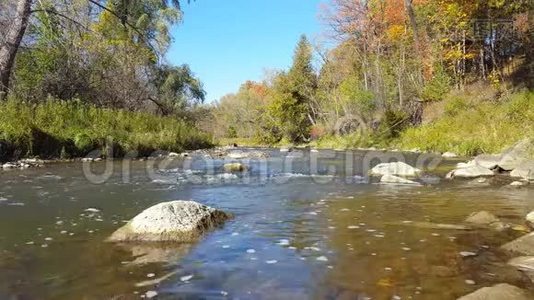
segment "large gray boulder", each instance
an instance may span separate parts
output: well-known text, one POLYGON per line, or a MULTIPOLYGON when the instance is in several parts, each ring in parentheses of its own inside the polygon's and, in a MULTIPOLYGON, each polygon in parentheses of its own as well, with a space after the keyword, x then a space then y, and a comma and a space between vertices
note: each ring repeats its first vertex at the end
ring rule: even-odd
POLYGON ((206 232, 222 224, 232 216, 219 210, 191 201, 180 201, 165 202, 155 205, 145 210, 131 220, 125 225, 113 233, 108 239, 108 241, 117 242, 192 242, 197 240, 206 232))
POLYGON ((485 287, 478 290, 462 297, 458 298, 458 300, 527 300, 532 299, 532 295, 528 292, 522 289, 515 286, 508 284, 502 283, 489 287, 485 287))
POLYGON ((524 255, 529 256, 534 256, 534 233, 530 233, 514 240, 500 247, 503 249, 509 252, 516 254, 524 255))
POLYGON ((447 176, 449 178, 459 177, 462 178, 473 178, 485 176, 494 176, 494 172, 491 170, 487 168, 477 165, 470 165, 468 166, 456 169, 450 172, 447 176))
POLYGON ((376 176, 390 175, 410 177, 417 177, 422 171, 407 164, 403 162, 394 162, 390 163, 382 163, 377 165, 370 170, 370 174, 376 176))
POLYGON ((530 181, 534 181, 534 161, 532 160, 527 160, 529 161, 524 161, 521 165, 514 169, 510 174, 510 176, 524 179, 530 181))
POLYGON ((475 157, 475 158, 472 162, 474 165, 478 165, 485 168, 489 169, 493 169, 497 167, 501 159, 501 155, 482 154, 475 157))
POLYGON ((533 140, 529 139, 524 139, 516 144, 510 148, 504 151, 498 164, 499 167, 504 170, 509 171, 513 170, 521 166, 523 163, 534 155, 534 144, 533 140))

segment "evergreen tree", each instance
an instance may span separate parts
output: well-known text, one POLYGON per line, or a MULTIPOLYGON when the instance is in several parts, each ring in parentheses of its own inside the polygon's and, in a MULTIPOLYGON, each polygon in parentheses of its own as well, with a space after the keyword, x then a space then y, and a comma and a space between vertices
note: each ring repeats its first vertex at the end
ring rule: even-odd
POLYGON ((309 139, 310 129, 313 122, 313 115, 311 105, 316 93, 317 85, 317 77, 313 68, 312 61, 312 48, 305 35, 302 35, 296 48, 292 66, 287 74, 283 73, 279 75, 274 84, 273 100, 269 108, 269 111, 283 135, 292 142, 302 142, 309 139))

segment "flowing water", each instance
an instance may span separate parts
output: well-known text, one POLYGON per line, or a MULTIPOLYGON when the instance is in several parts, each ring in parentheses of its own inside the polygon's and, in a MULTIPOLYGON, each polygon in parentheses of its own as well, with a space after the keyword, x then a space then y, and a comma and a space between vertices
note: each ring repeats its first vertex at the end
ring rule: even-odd
MULTIPOLYGON (((44 168, 0 173, 0 299, 135 299, 155 296, 162 299, 453 299, 484 286, 506 282, 531 290, 527 277, 505 265, 507 257, 497 249, 500 245, 522 234, 515 231, 498 232, 485 228, 469 230, 433 228, 433 223, 460 224, 471 212, 485 210, 493 212, 506 222, 521 224, 525 215, 534 208, 534 188, 510 188, 498 182, 486 184, 468 181, 445 181, 438 179, 457 162, 410 155, 404 158, 411 164, 418 162, 432 167, 421 186, 393 186, 376 184, 363 176, 367 169, 362 162, 376 163, 367 153, 323 151, 316 164, 310 159, 314 154, 307 151, 288 160, 285 153, 269 150, 272 157, 264 161, 249 161, 250 171, 244 175, 222 174, 222 160, 208 160, 195 157, 166 164, 160 161, 134 161, 129 167, 122 161, 108 162, 115 172, 102 183, 92 183, 86 178, 81 163, 49 165, 44 168), (107 236, 139 212, 156 203, 176 199, 193 200, 233 213, 235 217, 221 228, 211 232, 196 244, 115 245, 104 241, 107 236), (476 256, 463 257, 460 252, 476 252, 476 256)), ((106 168, 106 162, 92 163, 93 172, 106 168)), ((377 152, 373 156, 388 156, 377 152)))

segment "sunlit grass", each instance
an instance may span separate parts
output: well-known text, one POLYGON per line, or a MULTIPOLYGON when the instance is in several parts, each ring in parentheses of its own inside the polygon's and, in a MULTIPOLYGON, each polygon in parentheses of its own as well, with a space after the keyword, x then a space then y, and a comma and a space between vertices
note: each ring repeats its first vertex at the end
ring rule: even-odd
POLYGON ((59 101, 50 99, 39 104, 29 104, 14 99, 10 99, 5 102, 0 103, 0 141, 9 146, 19 151, 22 156, 32 155, 47 156, 82 156, 93 150, 105 147, 111 137, 118 150, 117 155, 130 151, 138 151, 140 155, 147 155, 154 150, 181 151, 188 149, 198 149, 212 146, 210 137, 182 121, 171 117, 161 117, 147 113, 135 112, 113 109, 105 109, 83 104, 78 101, 59 101))

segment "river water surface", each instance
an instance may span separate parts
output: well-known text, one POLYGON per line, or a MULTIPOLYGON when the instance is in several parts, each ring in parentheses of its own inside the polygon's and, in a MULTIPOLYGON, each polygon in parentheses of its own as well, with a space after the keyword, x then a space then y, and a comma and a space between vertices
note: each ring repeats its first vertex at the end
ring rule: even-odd
MULTIPOLYGON (((44 168, 0 173, 0 299, 135 299, 155 296, 162 299, 453 299, 482 287, 505 282, 532 290, 526 277, 505 265, 507 257, 497 249, 500 245, 523 234, 516 231, 497 232, 488 229, 466 230, 447 230, 421 226, 417 222, 460 224, 473 211, 488 210, 506 222, 521 224, 525 215, 534 208, 534 188, 510 188, 499 183, 486 185, 467 181, 445 181, 438 179, 457 162, 447 161, 432 166, 421 187, 378 185, 363 176, 366 169, 360 165, 366 153, 353 152, 349 168, 346 154, 331 151, 315 164, 310 162, 309 152, 288 161, 283 153, 269 149, 272 157, 265 161, 250 161, 251 172, 244 176, 221 175, 223 160, 208 160, 195 157, 176 161, 164 166, 158 161, 135 161, 126 169, 122 161, 113 162, 114 174, 102 184, 91 183, 84 174, 81 163, 48 165, 44 168), (157 203, 176 199, 193 200, 233 213, 235 218, 194 245, 114 245, 104 241, 112 232, 145 208, 157 203), (160 166, 158 171, 147 170, 147 165, 160 166), (476 256, 464 257, 460 252, 474 252, 476 256)), ((106 161, 92 164, 96 172, 106 166, 106 161)), ((405 159, 412 164, 419 158, 413 155, 405 159)))

